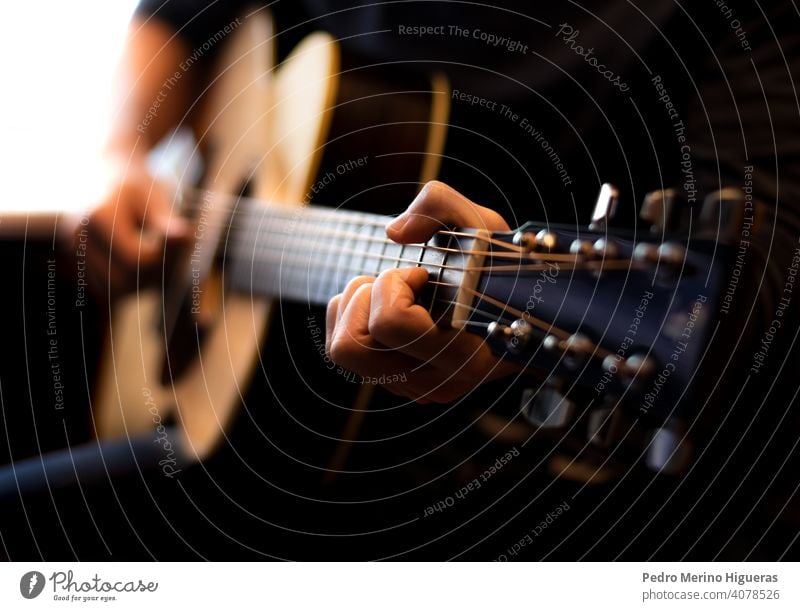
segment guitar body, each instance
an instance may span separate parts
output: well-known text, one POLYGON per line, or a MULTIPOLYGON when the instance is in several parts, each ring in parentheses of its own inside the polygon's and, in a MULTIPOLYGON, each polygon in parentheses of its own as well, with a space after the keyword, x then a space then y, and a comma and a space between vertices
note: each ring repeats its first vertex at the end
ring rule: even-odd
MULTIPOLYGON (((247 181, 252 195, 261 199, 301 203, 316 171, 329 124, 330 108, 335 97, 339 59, 335 42, 321 33, 304 41, 284 70, 274 71, 273 31, 269 21, 254 15, 232 39, 220 59, 221 69, 203 118, 206 130, 200 138, 214 154, 207 165, 203 187, 212 192, 236 194, 247 181)), ((115 307, 95 402, 99 437, 106 438, 146 431, 174 416, 186 437, 176 443, 190 457, 203 457, 212 451, 233 414, 257 360, 259 347, 264 343, 271 302, 247 295, 221 294, 218 303, 211 304, 211 316, 200 354, 175 380, 162 378, 166 349, 162 292, 153 288, 127 297, 115 307)), ((202 212, 206 231, 196 233, 196 249, 216 249, 214 242, 229 215, 223 205, 202 212)), ((205 300, 217 279, 206 275, 201 294, 205 300)))
MULTIPOLYGON (((338 46, 327 34, 317 33, 307 37, 279 67, 274 67, 273 29, 269 19, 255 14, 232 35, 219 60, 220 68, 205 100, 198 139, 207 153, 202 190, 204 201, 194 219, 198 226, 185 266, 179 268, 174 280, 167 275, 161 288, 142 290, 120 300, 113 311, 93 409, 99 438, 112 438, 150 431, 175 420, 184 438, 168 441, 189 460, 199 460, 214 452, 241 402, 256 364, 269 368, 269 354, 260 354, 273 304, 269 299, 242 292, 225 291, 225 272, 217 266, 236 225, 231 209, 239 193, 261 201, 302 205, 310 200, 327 141, 331 139, 330 150, 352 145, 352 135, 362 131, 347 120, 355 115, 370 128, 378 118, 367 109, 388 108, 376 91, 366 90, 356 77, 343 84, 338 46), (174 366, 169 349, 170 294, 177 293, 190 300, 192 320, 191 340, 180 348, 182 364, 174 366), (335 122, 341 137, 331 138, 332 118, 337 105, 347 109, 335 122)), ((409 146, 415 155, 411 195, 418 189, 418 185, 436 175, 447 116, 446 95, 426 95, 415 108, 424 125, 417 140, 392 146, 409 146)), ((375 154, 375 135, 359 144, 359 151, 375 154)), ((187 325, 186 308, 176 316, 179 324, 187 325)), ((398 164, 393 163, 376 169, 381 175, 398 164)))

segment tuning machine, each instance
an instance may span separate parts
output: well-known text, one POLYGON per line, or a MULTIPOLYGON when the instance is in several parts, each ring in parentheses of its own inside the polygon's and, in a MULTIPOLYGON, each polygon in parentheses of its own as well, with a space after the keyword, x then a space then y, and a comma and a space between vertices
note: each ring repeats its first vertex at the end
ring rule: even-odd
POLYGON ((684 472, 691 461, 693 450, 684 428, 674 421, 669 421, 654 431, 646 448, 646 464, 653 471, 670 475, 677 475, 684 472))
POLYGON ((585 239, 575 239, 571 244, 569 250, 570 254, 578 255, 588 259, 614 259, 618 257, 620 252, 618 243, 612 239, 603 237, 593 241, 585 239))
POLYGON ((645 197, 639 215, 642 220, 650 224, 650 230, 653 235, 662 235, 673 232, 684 233, 690 228, 691 210, 684 196, 674 189, 663 189, 648 193, 645 197))
POLYGON ((521 401, 521 410, 529 422, 535 426, 544 429, 559 429, 565 427, 570 421, 575 411, 575 403, 566 397, 562 390, 563 382, 559 379, 549 378, 540 389, 529 388, 524 390, 521 401))
POLYGON ((616 398, 608 398, 601 407, 596 408, 589 411, 586 421, 586 425, 587 441, 594 446, 601 448, 609 448, 620 436, 622 413, 621 409, 616 398))
POLYGON ((513 355, 517 356, 525 354, 537 338, 537 334, 535 328, 527 321, 523 319, 517 319, 508 326, 498 322, 491 322, 487 327, 487 340, 503 351, 506 351, 513 355))
MULTIPOLYGON (((703 232, 714 236, 716 240, 726 244, 736 244, 741 238, 742 232, 747 215, 748 201, 747 197, 743 191, 737 188, 729 187, 709 194, 704 200, 700 216, 700 221, 703 232)), ((752 200, 750 206, 752 216, 752 200)))
POLYGON ((515 233, 512 239, 513 244, 520 247, 526 252, 545 251, 549 252, 555 250, 558 246, 558 236, 555 232, 545 229, 535 232, 522 229, 515 233))
POLYGON ((658 366, 655 359, 651 356, 637 352, 623 359, 618 358, 614 353, 609 355, 602 361, 602 366, 605 371, 613 375, 617 375, 624 381, 629 382, 634 379, 649 380, 656 374, 658 366))
POLYGON ((633 259, 638 262, 647 263, 659 266, 659 271, 661 275, 671 277, 680 272, 686 274, 694 272, 692 266, 688 264, 686 247, 678 242, 669 241, 658 245, 651 242, 641 242, 636 245, 633 251, 633 259))
POLYGON ((564 365, 571 369, 575 370, 579 368, 591 354, 595 351, 596 347, 590 338, 581 333, 575 333, 563 339, 559 339, 556 335, 547 335, 544 339, 542 345, 545 351, 557 354, 563 355, 564 361, 564 365))
POLYGON ((601 187, 596 202, 589 227, 590 231, 606 231, 609 222, 616 213, 619 196, 619 191, 615 186, 609 183, 604 183, 601 187))
POLYGON ((512 243, 527 252, 532 252, 537 248, 536 233, 530 231, 520 230, 512 236, 512 243))

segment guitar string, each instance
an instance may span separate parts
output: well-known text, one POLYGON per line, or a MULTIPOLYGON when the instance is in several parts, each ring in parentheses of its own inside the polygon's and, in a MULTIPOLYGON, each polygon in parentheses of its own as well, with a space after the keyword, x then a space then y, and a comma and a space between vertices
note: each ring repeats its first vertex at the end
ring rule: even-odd
MULTIPOLYGON (((439 246, 434 244, 411 243, 405 246, 423 247, 440 252, 519 259, 522 254, 528 255, 531 259, 550 261, 572 261, 577 259, 577 255, 569 254, 526 253, 506 252, 499 252, 483 250, 469 250, 439 246)), ((335 238, 352 239, 358 241, 364 241, 384 245, 402 245, 390 239, 371 235, 365 235, 354 231, 320 230, 314 232, 316 236, 335 238)), ((291 236, 290 232, 273 232, 274 227, 270 226, 270 231, 259 232, 265 235, 276 233, 280 236, 291 236)), ((464 234, 477 241, 485 241, 484 238, 470 234, 464 234)), ((437 232, 446 236, 449 232, 437 232)))
MULTIPOLYGON (((410 244, 405 246, 423 247, 432 250, 454 253, 505 258, 514 258, 527 257, 535 260, 575 262, 579 259, 576 255, 530 252, 519 246, 484 236, 479 236, 465 232, 443 230, 436 233, 443 235, 448 235, 484 241, 513 252, 479 251, 447 248, 433 244, 410 244)), ((354 215, 356 219, 343 223, 365 227, 385 226, 390 217, 383 218, 379 221, 365 218, 366 213, 291 206, 291 215, 287 209, 285 218, 275 215, 267 220, 265 233, 276 233, 275 220, 296 220, 291 226, 309 225, 325 220, 332 219, 341 223, 343 215, 354 215)), ((317 230, 315 235, 372 242, 384 245, 398 244, 386 238, 347 231, 317 230)), ((586 268, 615 269, 624 269, 632 259, 606 259, 600 262, 585 262, 586 268)), ((467 269, 463 271, 516 271, 516 267, 506 267, 501 269, 497 266, 481 268, 467 269)), ((259 209, 250 208, 250 213, 276 212, 274 206, 270 208, 263 206, 259 209)), ((254 198, 242 197, 237 199, 263 203, 263 200, 254 198)), ((519 271, 539 271, 539 268, 526 268, 519 271)), ((228 223, 216 227, 226 227, 232 224, 228 223)), ((290 231, 277 235, 291 235, 290 231)), ((220 195, 220 197, 237 197, 220 195)))
MULTIPOLYGON (((503 320, 505 314, 501 313, 500 317, 494 314, 473 306, 450 300, 446 302, 452 305, 461 305, 462 307, 466 307, 474 313, 476 313, 491 319, 489 322, 485 322, 470 320, 452 320, 450 324, 460 324, 478 326, 487 328, 494 322, 508 322, 503 320)), ((548 326, 548 330, 555 330, 565 334, 566 337, 569 337, 570 333, 559 328, 544 321, 539 321, 544 325, 548 326)), ((592 348, 597 349, 597 345, 592 342, 592 348)))
MULTIPOLYGON (((343 215, 357 218, 346 223, 362 226, 383 227, 393 218, 355 211, 330 209, 317 206, 308 206, 300 207, 289 204, 272 202, 256 198, 218 193, 208 190, 194 189, 194 191, 211 194, 215 197, 233 199, 261 205, 242 209, 242 213, 259 214, 273 213, 273 218, 269 218, 265 227, 274 228, 273 219, 283 220, 296 220, 296 224, 309 224, 331 219, 340 221, 343 215), (279 216, 283 212, 287 213, 284 219, 279 216), (284 206, 287 210, 277 210, 284 206)), ((517 254, 544 261, 577 261, 577 255, 531 252, 523 247, 486 236, 480 236, 467 232, 451 230, 440 230, 436 234, 480 240, 513 252, 500 253, 492 251, 467 251, 460 249, 452 249, 431 244, 410 244, 405 246, 417 246, 439 251, 444 251, 462 254, 472 254, 480 256, 507 257, 514 258, 517 254)), ((348 238, 354 236, 358 240, 374 241, 384 244, 398 244, 390 239, 364 235, 350 232, 336 232, 316 231, 316 235, 328 235, 348 238)), ((633 260, 629 259, 610 260, 606 258, 602 263, 613 263, 620 264, 633 260)), ((232 226, 229 223, 221 226, 232 226)))
MULTIPOLYGON (((328 253, 364 257, 398 264, 403 263, 418 267, 430 266, 448 271, 467 272, 513 272, 546 271, 551 268, 546 264, 509 265, 501 266, 461 266, 387 255, 358 250, 352 250, 339 247, 323 249, 310 249, 299 251, 280 250, 272 254, 268 253, 269 247, 259 248, 258 257, 252 256, 254 249, 238 248, 226 251, 240 266, 243 261, 253 264, 284 264, 288 266, 323 267, 338 269, 339 263, 331 261, 314 261, 314 255, 328 253)), ((631 259, 616 259, 614 260, 577 262, 572 266, 568 267, 566 271, 603 271, 611 269, 644 269, 645 266, 631 259)))
MULTIPOLYGON (((519 251, 514 250, 514 246, 498 240, 466 233, 458 235, 478 241, 487 242, 507 248, 510 252, 500 252, 488 250, 468 250, 441 246, 434 244, 411 243, 404 246, 424 247, 434 251, 468 255, 487 256, 515 259, 524 258, 547 261, 572 261, 577 259, 576 255, 566 254, 519 251)), ((319 237, 349 239, 368 242, 383 245, 402 245, 388 238, 362 234, 356 231, 348 231, 320 229, 313 227, 308 227, 314 229, 314 235, 319 237)), ((282 231, 276 224, 271 222, 258 231, 259 235, 268 236, 273 234, 279 236, 291 236, 298 230, 314 224, 312 223, 300 223, 289 225, 294 231, 282 231)), ((207 222, 203 226, 217 229, 231 227, 229 223, 220 224, 207 222)), ((439 235, 454 235, 453 232, 439 231, 439 235)), ((252 228, 251 223, 243 223, 240 227, 252 228)), ((357 225, 357 222, 351 222, 347 224, 357 225)), ((258 238, 251 238, 251 242, 258 238)))
MULTIPOLYGON (((321 221, 328 220, 336 220, 342 217, 359 217, 360 222, 364 225, 384 227, 393 217, 366 212, 325 207, 316 204, 302 205, 295 205, 274 200, 267 200, 246 196, 239 196, 200 190, 200 192, 213 194, 214 199, 233 199, 237 201, 232 205, 226 205, 212 204, 208 209, 212 211, 230 212, 234 218, 240 214, 276 216, 283 216, 289 220, 314 217, 321 221)), ((201 209, 210 202, 201 200, 188 200, 193 203, 189 207, 191 211, 196 212, 201 209)))
MULTIPOLYGON (((485 301, 526 321, 544 331, 551 331, 553 335, 567 334, 559 338, 565 341, 572 334, 557 328, 532 316, 526 311, 522 311, 491 297, 480 291, 476 291, 470 287, 462 286, 461 288, 485 301)), ((595 350, 593 356, 604 358, 612 354, 612 353, 601 346, 593 343, 595 350)))
MULTIPOLYGON (((310 246, 306 245, 295 247, 291 241, 255 243, 252 248, 245 245, 254 240, 243 240, 244 246, 241 241, 228 251, 236 256, 250 259, 262 263, 274 263, 276 260, 272 253, 278 252, 296 254, 309 257, 309 264, 312 253, 321 254, 325 253, 376 258, 393 262, 418 264, 418 260, 405 259, 363 250, 357 250, 336 245, 333 241, 315 243, 310 246)), ((510 253, 495 253, 491 251, 471 250, 464 250, 419 243, 407 244, 398 244, 392 241, 353 233, 335 232, 321 232, 317 235, 346 236, 353 242, 367 241, 385 246, 391 245, 400 248, 417 248, 452 254, 458 254, 494 257, 499 256, 521 260, 526 259, 510 253)), ((535 261, 541 260, 547 262, 554 260, 558 262, 573 263, 572 269, 625 269, 640 266, 640 262, 627 258, 596 260, 583 260, 577 255, 563 255, 556 258, 531 257, 535 261)), ((527 265, 487 266, 474 266, 462 267, 429 262, 428 265, 456 271, 510 271, 540 271, 548 269, 545 263, 531 263, 527 265)))
MULTIPOLYGON (((467 250, 420 243, 406 244, 399 244, 389 239, 347 231, 316 231, 314 235, 329 238, 348 239, 355 242, 368 242, 384 246, 411 247, 455 254, 508 258, 519 260, 531 259, 535 261, 553 261, 571 263, 581 263, 588 268, 604 267, 623 268, 629 263, 637 263, 629 259, 605 259, 601 261, 582 261, 578 255, 570 254, 520 253, 497 252, 482 250, 467 250)), ((321 246, 309 248, 302 246, 307 251, 370 256, 375 257, 374 253, 360 251, 346 250, 339 246, 319 242, 328 247, 323 250, 321 246)), ((266 242, 249 250, 262 253, 266 250, 276 250, 283 247, 284 251, 291 250, 285 246, 293 246, 290 241, 283 240, 283 244, 270 242, 266 242)), ((542 267, 532 267, 509 266, 501 269, 505 271, 525 270, 539 271, 542 267)), ((457 268, 466 271, 481 271, 500 270, 500 266, 489 266, 482 268, 457 268)), ((465 236, 475 240, 485 241, 484 239, 467 233, 441 232, 439 233, 465 236)), ((242 255, 246 251, 238 243, 232 251, 242 255)), ((260 232, 266 235, 273 233, 271 225, 268 231, 260 232)), ((291 233, 278 232, 278 236, 290 236, 291 233)), ((243 242, 258 241, 254 237, 243 242)))
MULTIPOLYGON (((504 315, 502 312, 508 311, 529 322, 541 330, 550 332, 563 340, 573 334, 546 321, 532 316, 526 312, 522 312, 508 305, 501 309, 501 313, 499 318, 495 315, 468 304, 460 304, 477 313, 497 321, 502 321, 504 315)), ((502 302, 491 298, 482 291, 475 291, 467 287, 463 287, 480 299, 499 307, 502 302)), ((430 280, 429 284, 460 290, 463 286, 452 283, 430 280)), ((459 303, 449 299, 439 298, 433 298, 433 303, 453 305, 459 305, 459 303)), ((279 285, 278 296, 282 297, 282 293, 297 295, 297 293, 288 289, 282 291, 280 288, 282 279, 275 277, 275 282, 279 285)), ((350 272, 360 275, 370 271, 351 266, 344 268, 350 272)), ((608 352, 603 352, 603 357, 607 356, 608 352)), ((599 351, 599 346, 592 344, 599 351)), ((306 298, 311 296, 309 291, 306 298)))
MULTIPOLYGON (((300 220, 311 219, 319 222, 327 220, 338 220, 343 216, 356 217, 356 220, 350 222, 363 226, 384 227, 395 217, 383 216, 365 212, 331 209, 314 205, 301 207, 289 204, 273 202, 251 197, 220 194, 210 191, 198 190, 206 193, 210 193, 219 198, 237 199, 237 203, 235 207, 222 208, 223 211, 230 210, 240 210, 234 217, 238 214, 249 214, 268 215, 279 218, 283 214, 286 220, 296 220, 299 224, 300 220), (251 204, 250 206, 238 207, 241 201, 251 204)), ((480 239, 514 252, 529 254, 523 247, 489 237, 481 237, 480 239)), ((436 233, 471 238, 478 237, 473 234, 448 230, 442 230, 436 233)), ((227 223, 223 226, 236 226, 231 223, 227 223)), ((247 223, 241 226, 251 226, 247 223)))
MULTIPOLYGON (((473 313, 477 313, 492 319, 490 322, 483 322, 470 320, 452 321, 450 323, 487 327, 493 322, 503 321, 503 313, 499 318, 494 314, 482 310, 474 306, 463 304, 453 301, 448 301, 453 305, 461 305, 470 309, 473 313)), ((548 328, 541 330, 554 331, 553 335, 563 334, 564 335, 561 339, 568 339, 572 334, 544 321, 536 319, 528 315, 525 319, 529 321, 536 320, 543 326, 548 328)), ((599 345, 589 340, 592 351, 591 358, 603 359, 611 353, 599 345)))
MULTIPOLYGON (((547 264, 535 263, 524 265, 489 266, 459 266, 428 261, 424 261, 424 251, 432 248, 428 245, 420 244, 400 245, 390 241, 381 240, 382 245, 392 245, 402 248, 420 248, 422 260, 399 257, 361 250, 346 248, 323 242, 303 249, 286 248, 292 244, 268 243, 252 248, 238 244, 228 252, 235 258, 242 259, 261 264, 272 264, 277 263, 292 266, 302 265, 320 267, 338 268, 340 263, 329 261, 313 261, 314 256, 327 253, 337 255, 340 259, 344 256, 356 256, 398 264, 402 263, 418 266, 423 265, 447 270, 465 272, 481 271, 510 272, 543 271, 548 269, 547 264)), ((609 259, 602 261, 579 261, 575 255, 569 257, 567 262, 572 263, 571 270, 583 270, 629 269, 637 264, 629 259, 609 259)), ((445 248, 447 253, 494 254, 486 251, 461 251, 457 249, 445 248)), ((350 235, 354 243, 373 237, 339 232, 339 235, 350 235)), ((367 270, 379 274, 379 270, 367 270)))

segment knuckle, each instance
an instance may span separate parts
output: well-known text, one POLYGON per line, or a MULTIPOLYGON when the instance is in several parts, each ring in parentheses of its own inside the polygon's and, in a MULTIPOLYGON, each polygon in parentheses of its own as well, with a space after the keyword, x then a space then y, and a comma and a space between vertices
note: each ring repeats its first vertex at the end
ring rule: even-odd
POLYGON ((503 217, 497 212, 488 208, 484 208, 485 212, 486 224, 488 229, 501 229, 507 227, 507 225, 503 217))
POLYGON ((358 357, 360 346, 353 339, 346 335, 339 334, 330 341, 329 354, 331 360, 340 365, 347 366, 353 363, 358 357))
POLYGON ((443 199, 443 195, 450 189, 447 185, 437 180, 431 180, 426 183, 421 190, 419 195, 410 208, 418 210, 423 209, 431 205, 435 206, 443 199))
POLYGON ((369 334, 378 341, 382 343, 393 343, 402 331, 402 316, 391 307, 377 307, 371 314, 369 318, 368 325, 369 334))
POLYGON ((443 189, 449 189, 449 187, 444 183, 438 180, 428 180, 423 187, 423 191, 435 192, 439 192, 443 189))
POLYGON ((351 279, 347 284, 345 291, 352 293, 356 292, 357 290, 366 285, 371 285, 375 281, 375 277, 364 275, 360 275, 351 279))
POLYGON ((371 298, 371 295, 373 287, 373 282, 367 282, 357 287, 353 293, 351 300, 357 302, 366 299, 368 302, 371 298))
POLYGON ((328 314, 335 313, 342 296, 341 293, 333 296, 328 302, 326 307, 326 311, 328 314))
POLYGON ((389 279, 392 275, 396 275, 402 271, 401 269, 391 268, 392 269, 387 269, 379 273, 376 280, 384 280, 389 279))

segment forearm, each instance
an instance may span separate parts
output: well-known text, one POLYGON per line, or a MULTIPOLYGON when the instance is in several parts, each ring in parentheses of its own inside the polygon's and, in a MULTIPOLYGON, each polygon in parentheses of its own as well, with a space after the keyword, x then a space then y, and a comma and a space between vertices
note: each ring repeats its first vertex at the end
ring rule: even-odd
POLYGON ((144 155, 166 133, 181 122, 192 96, 192 82, 179 66, 188 54, 186 45, 168 26, 155 19, 145 20, 134 18, 130 25, 128 36, 114 83, 114 100, 112 114, 112 125, 106 142, 105 151, 110 156, 137 154, 144 155))

